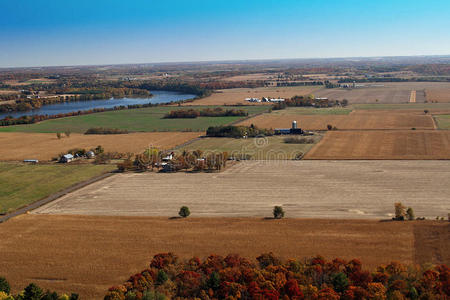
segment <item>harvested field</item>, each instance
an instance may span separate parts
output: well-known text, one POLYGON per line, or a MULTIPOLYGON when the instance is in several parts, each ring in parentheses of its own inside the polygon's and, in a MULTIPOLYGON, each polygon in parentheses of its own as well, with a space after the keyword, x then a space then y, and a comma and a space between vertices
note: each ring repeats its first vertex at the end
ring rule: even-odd
POLYGON ((137 133, 110 135, 97 135, 71 134, 70 137, 57 138, 56 134, 46 133, 10 133, 0 132, 0 143, 2 146, 0 149, 0 160, 17 160, 30 159, 49 160, 61 153, 74 148, 83 148, 90 149, 100 145, 107 151, 116 152, 123 152, 140 153, 150 146, 156 147, 162 149, 169 149, 184 143, 201 135, 203 132, 165 132, 137 133))
POLYGON ((277 79, 278 75, 279 74, 267 73, 252 73, 254 74, 249 74, 239 75, 223 78, 224 81, 230 81, 234 82, 245 81, 255 81, 259 80, 263 81, 264 80, 277 79))
POLYGON ((441 88, 427 89, 426 92, 426 97, 429 102, 445 103, 449 103, 450 101, 450 87, 446 88, 441 88))
POLYGON ((447 222, 440 223, 431 221, 413 222, 385 222, 354 220, 319 220, 297 219, 267 220, 252 218, 194 218, 170 220, 166 218, 132 217, 56 216, 24 215, 0 225, 0 233, 3 238, 0 247, 0 271, 11 282, 14 293, 32 281, 42 287, 63 292, 71 291, 79 293, 82 299, 102 299, 109 286, 120 284, 133 274, 145 268, 155 253, 174 251, 183 259, 198 256, 203 258, 213 253, 224 255, 234 252, 253 259, 262 253, 271 251, 284 259, 309 257, 320 254, 328 258, 340 257, 345 259, 360 258, 365 267, 372 271, 377 265, 397 261, 409 264, 421 264, 426 262, 449 263, 450 259, 448 251, 450 238, 447 222))
POLYGON ((305 159, 412 159, 450 159, 450 131, 416 131, 410 130, 408 131, 336 131, 328 132, 322 140, 311 150, 306 154, 305 159))
POLYGON ((403 83, 363 83, 364 87, 359 87, 352 89, 337 88, 333 89, 322 89, 313 93, 319 97, 326 97, 332 100, 340 100, 347 99, 351 103, 406 103, 410 102, 411 91, 416 91, 416 103, 424 103, 429 97, 429 92, 435 89, 450 88, 450 83, 428 82, 405 82, 403 83), (427 98, 425 95, 424 90, 426 90, 427 98))
MULTIPOLYGON (((223 105, 244 104, 255 105, 255 103, 250 103, 244 100, 247 98, 256 97, 260 98, 264 97, 283 98, 289 98, 298 95, 306 95, 314 93, 321 87, 313 86, 298 86, 296 87, 272 87, 250 88, 242 88, 218 90, 210 96, 184 104, 185 105, 223 105)), ((269 105, 272 103, 256 103, 256 105, 269 105)))
POLYGON ((118 174, 67 195, 34 211, 37 214, 117 215, 128 216, 176 216, 180 207, 184 205, 189 206, 192 216, 225 216, 229 217, 246 216, 270 217, 274 205, 284 205, 287 217, 296 217, 374 219, 391 218, 393 211, 393 204, 400 201, 414 208, 416 215, 434 218, 438 215, 445 216, 450 209, 448 198, 450 191, 450 161, 279 161, 242 161, 220 173, 130 173, 118 174))
POLYGON ((241 158, 248 157, 248 159, 265 160, 277 160, 294 159, 301 156, 312 148, 314 144, 320 140, 321 135, 317 134, 305 138, 314 140, 314 143, 308 144, 289 144, 284 142, 285 136, 275 136, 243 139, 229 138, 201 138, 186 146, 177 150, 179 151, 188 150, 192 151, 197 150, 202 150, 204 154, 214 152, 228 152, 230 157, 241 158))
POLYGON ((0 89, 0 95, 6 95, 13 94, 17 94, 20 92, 16 90, 8 90, 0 89))
POLYGON ((326 130, 328 123, 342 130, 356 130, 379 129, 409 129, 413 128, 420 129, 434 129, 435 127, 431 115, 427 115, 422 111, 405 112, 375 111, 359 111, 353 112, 347 115, 338 114, 320 115, 312 115, 296 114, 289 111, 291 110, 287 110, 274 113, 266 113, 243 121, 238 124, 243 125, 248 125, 253 124, 258 127, 265 128, 290 128, 292 121, 296 120, 299 127, 305 130, 326 130))

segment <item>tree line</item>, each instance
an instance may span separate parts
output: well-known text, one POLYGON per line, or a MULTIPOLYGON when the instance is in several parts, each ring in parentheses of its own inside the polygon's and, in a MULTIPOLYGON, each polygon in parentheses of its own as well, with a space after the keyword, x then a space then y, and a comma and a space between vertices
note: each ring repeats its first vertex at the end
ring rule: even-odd
POLYGON ((432 267, 421 267, 413 265, 405 265, 395 262, 380 266, 371 272, 364 269, 362 264, 358 259, 346 260, 337 258, 328 262, 321 256, 303 260, 282 260, 271 253, 265 253, 257 257, 255 263, 234 253, 225 257, 213 254, 202 260, 196 257, 181 262, 174 253, 162 253, 154 256, 147 268, 141 272, 131 276, 125 283, 110 288, 103 299, 108 300, 139 299, 145 300, 154 299, 199 299, 203 300, 218 299, 267 299, 271 300, 286 299, 348 300, 373 299, 448 299, 450 295, 450 268, 446 265, 439 265, 432 267))
POLYGON ((225 110, 220 107, 215 108, 207 108, 200 110, 191 109, 181 110, 175 110, 171 111, 164 116, 164 118, 174 119, 175 118, 186 118, 209 117, 216 117, 239 116, 248 116, 248 112, 244 110, 230 109, 225 110))

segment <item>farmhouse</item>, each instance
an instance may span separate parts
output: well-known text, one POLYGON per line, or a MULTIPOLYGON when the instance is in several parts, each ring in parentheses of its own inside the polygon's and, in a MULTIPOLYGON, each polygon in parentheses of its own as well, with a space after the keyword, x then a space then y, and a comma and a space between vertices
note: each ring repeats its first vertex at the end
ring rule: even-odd
POLYGON ((304 132, 302 129, 297 127, 297 121, 294 120, 292 123, 292 127, 290 128, 279 128, 274 130, 276 135, 293 134, 303 134, 304 132))
POLYGON ((71 154, 66 154, 62 156, 61 155, 60 162, 62 163, 66 163, 70 162, 74 160, 74 156, 71 154))

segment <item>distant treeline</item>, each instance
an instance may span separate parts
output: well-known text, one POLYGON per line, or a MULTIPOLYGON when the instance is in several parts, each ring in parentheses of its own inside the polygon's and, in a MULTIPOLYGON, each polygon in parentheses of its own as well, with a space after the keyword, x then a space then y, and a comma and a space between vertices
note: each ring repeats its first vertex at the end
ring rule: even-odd
POLYGON ((320 81, 306 81, 304 82, 277 82, 277 86, 281 87, 284 86, 309 86, 324 85, 324 82, 320 81))
POLYGON ((152 90, 162 90, 173 91, 190 94, 194 94, 198 97, 204 97, 209 96, 212 92, 210 89, 197 85, 179 82, 177 81, 172 82, 170 81, 164 81, 158 80, 160 81, 144 82, 140 82, 136 84, 136 88, 137 87, 141 89, 152 90))
POLYGON ((187 118, 208 117, 217 117, 240 116, 247 116, 249 113, 244 110, 229 109, 225 110, 219 107, 213 109, 209 108, 204 109, 200 110, 189 109, 185 110, 174 110, 165 115, 164 118, 174 119, 175 118, 187 118))
POLYGON ((121 129, 115 128, 110 128, 97 127, 93 128, 90 128, 84 133, 88 135, 89 134, 127 134, 129 133, 128 130, 121 129))
MULTIPOLYGON (((0 120, 0 126, 6 126, 27 124, 31 124, 46 120, 53 119, 91 114, 96 113, 118 110, 134 109, 141 108, 161 106, 164 104, 155 104, 149 103, 147 104, 139 104, 124 106, 116 106, 112 108, 97 108, 89 110, 79 111, 66 113, 62 113, 55 115, 43 115, 23 116, 18 118, 8 117, 0 120)), ((168 104, 173 104, 177 102, 171 102, 168 104)))
POLYGON ((249 137, 266 136, 270 136, 274 134, 274 131, 270 129, 260 129, 253 125, 249 127, 245 126, 215 126, 207 128, 206 136, 211 137, 225 137, 236 138, 249 137))
POLYGON ((283 109, 287 107, 321 107, 326 108, 324 107, 343 106, 348 106, 348 100, 344 99, 341 101, 337 100, 323 99, 316 99, 314 96, 310 95, 308 96, 295 96, 282 102, 277 103, 272 106, 272 110, 278 110, 283 109))

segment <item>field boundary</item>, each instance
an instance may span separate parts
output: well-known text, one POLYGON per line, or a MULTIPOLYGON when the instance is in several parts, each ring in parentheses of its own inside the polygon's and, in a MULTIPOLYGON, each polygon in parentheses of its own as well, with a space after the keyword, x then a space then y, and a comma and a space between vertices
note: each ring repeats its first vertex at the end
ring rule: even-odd
POLYGON ((109 177, 116 174, 112 172, 108 172, 81 182, 80 182, 48 196, 42 199, 25 206, 5 215, 0 216, 0 224, 3 223, 12 218, 29 212, 30 211, 36 209, 57 199, 67 194, 75 191, 91 184, 99 181, 109 177))

